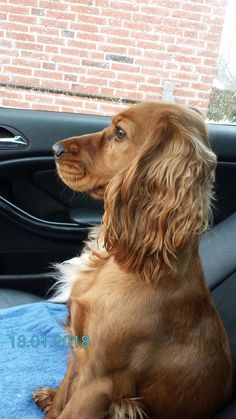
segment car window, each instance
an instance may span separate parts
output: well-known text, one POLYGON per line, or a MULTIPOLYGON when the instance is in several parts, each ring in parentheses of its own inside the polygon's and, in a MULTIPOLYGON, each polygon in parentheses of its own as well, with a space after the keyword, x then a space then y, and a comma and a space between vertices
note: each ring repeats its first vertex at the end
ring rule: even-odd
POLYGON ((48 0, 29 0, 25 3, 20 0, 2 0, 0 12, 0 29, 1 43, 0 106, 42 110, 110 115, 131 104, 141 101, 168 101, 196 107, 211 121, 236 122, 236 34, 235 18, 236 14, 236 0, 117 0, 66 0, 62 1, 48 0))

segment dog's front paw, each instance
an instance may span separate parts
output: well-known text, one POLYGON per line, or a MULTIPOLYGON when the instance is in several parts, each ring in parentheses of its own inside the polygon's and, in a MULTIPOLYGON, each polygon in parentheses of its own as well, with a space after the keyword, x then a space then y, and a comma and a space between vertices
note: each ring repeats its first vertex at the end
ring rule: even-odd
POLYGON ((37 404, 46 414, 51 406, 51 405, 57 391, 57 389, 48 387, 43 387, 45 388, 39 388, 35 390, 32 394, 32 397, 36 404, 37 404))

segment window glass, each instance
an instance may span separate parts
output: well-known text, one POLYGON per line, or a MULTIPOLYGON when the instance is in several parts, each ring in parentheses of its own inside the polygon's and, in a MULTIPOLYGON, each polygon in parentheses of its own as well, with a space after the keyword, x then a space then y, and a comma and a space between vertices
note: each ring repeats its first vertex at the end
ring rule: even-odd
POLYGON ((233 52, 236 48, 236 26, 234 21, 236 14, 236 0, 75 0, 0 0, 0 50, 1 62, 0 85, 0 106, 54 111, 105 114, 109 115, 137 101, 168 101, 196 107, 206 115, 210 121, 236 122, 236 56, 233 52))

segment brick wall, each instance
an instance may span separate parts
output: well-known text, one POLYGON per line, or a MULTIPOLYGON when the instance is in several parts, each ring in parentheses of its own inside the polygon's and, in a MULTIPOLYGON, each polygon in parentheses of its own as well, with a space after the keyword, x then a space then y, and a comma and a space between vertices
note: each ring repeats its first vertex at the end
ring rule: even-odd
POLYGON ((206 114, 216 67, 226 5, 226 0, 75 0, 0 0, 0 55, 1 59, 0 88, 0 106, 22 108, 102 114, 111 114, 135 101, 156 101, 162 98, 180 103, 196 106, 206 114), (110 100, 116 98, 116 103, 110 100))

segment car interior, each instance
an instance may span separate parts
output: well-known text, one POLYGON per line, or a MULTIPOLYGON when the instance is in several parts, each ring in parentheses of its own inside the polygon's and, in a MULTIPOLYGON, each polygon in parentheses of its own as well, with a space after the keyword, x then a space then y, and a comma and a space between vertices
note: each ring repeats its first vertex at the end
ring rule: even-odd
MULTIPOLYGON (((79 254, 90 227, 100 223, 103 215, 103 205, 101 201, 94 200, 85 194, 73 192, 64 185, 57 175, 51 148, 54 143, 64 138, 98 131, 110 124, 110 118, 101 116, 1 108, 0 113, 0 229, 1 233, 0 248, 0 308, 8 307, 40 301, 48 298, 53 293, 50 289, 54 282, 53 273, 53 264, 70 258, 79 254)), ((226 328, 230 341, 234 364, 236 360, 236 243, 236 127, 232 125, 222 125, 210 123, 208 127, 211 145, 218 158, 215 186, 215 199, 213 203, 213 223, 202 239, 200 249, 206 280, 217 308, 226 328)), ((215 418, 219 419, 236 419, 236 387, 235 383, 232 403, 215 418)))

